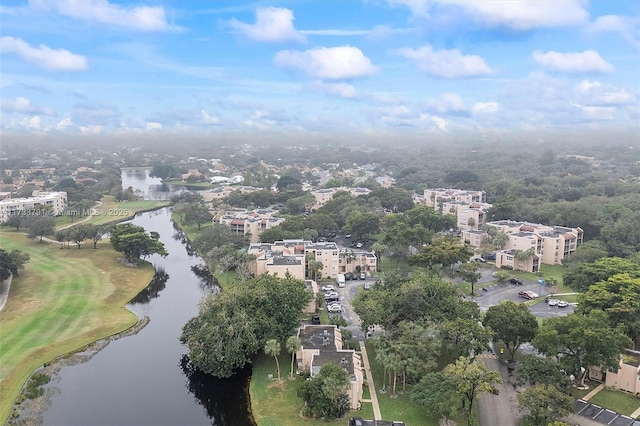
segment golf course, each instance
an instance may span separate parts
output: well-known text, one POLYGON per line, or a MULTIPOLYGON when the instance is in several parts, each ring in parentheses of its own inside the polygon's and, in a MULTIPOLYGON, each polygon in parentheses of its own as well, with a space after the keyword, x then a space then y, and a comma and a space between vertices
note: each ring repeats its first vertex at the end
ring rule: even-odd
POLYGON ((12 406, 22 387, 33 372, 41 366, 57 357, 77 350, 88 344, 122 331, 136 324, 138 318, 125 308, 125 304, 148 285, 154 274, 152 265, 145 263, 137 267, 128 266, 116 260, 123 255, 113 250, 108 239, 99 242, 96 249, 86 244, 81 250, 74 247, 61 249, 59 244, 41 243, 37 240, 30 240, 22 232, 0 232, 0 247, 8 251, 18 249, 30 254, 30 260, 20 272, 19 277, 14 277, 7 302, 0 314, 0 421, 3 425, 11 414, 12 406))

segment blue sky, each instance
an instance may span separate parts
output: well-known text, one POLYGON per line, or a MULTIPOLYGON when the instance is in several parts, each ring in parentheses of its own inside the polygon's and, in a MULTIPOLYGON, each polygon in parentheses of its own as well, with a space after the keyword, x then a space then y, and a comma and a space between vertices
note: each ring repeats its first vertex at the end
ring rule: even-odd
POLYGON ((358 132, 365 134, 396 131, 448 133, 458 131, 562 129, 640 129, 640 2, 633 0, 534 0, 448 0, 345 0, 248 2, 230 1, 3 0, 0 10, 0 133, 80 134, 144 134, 192 132, 202 134, 236 131, 323 133, 358 132))

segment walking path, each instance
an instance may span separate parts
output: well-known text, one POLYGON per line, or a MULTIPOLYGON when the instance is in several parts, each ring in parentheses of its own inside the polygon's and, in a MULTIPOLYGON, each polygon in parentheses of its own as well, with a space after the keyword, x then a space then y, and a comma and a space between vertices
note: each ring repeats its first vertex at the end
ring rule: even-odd
POLYGON ((10 276, 10 277, 0 283, 0 312, 3 309, 8 299, 8 295, 10 291, 11 285, 12 280, 13 276, 10 276))
POLYGON ((634 418, 635 419, 639 417, 640 417, 640 407, 632 413, 630 417, 634 418))
POLYGON ((590 399, 603 389, 604 389, 605 385, 604 384, 600 384, 581 399, 587 401, 590 399))
POLYGON ((372 373, 371 372, 366 347, 364 342, 360 341, 359 343, 361 351, 367 382, 370 392, 374 415, 374 420, 382 420, 382 418, 379 406, 376 387, 375 386, 372 373))

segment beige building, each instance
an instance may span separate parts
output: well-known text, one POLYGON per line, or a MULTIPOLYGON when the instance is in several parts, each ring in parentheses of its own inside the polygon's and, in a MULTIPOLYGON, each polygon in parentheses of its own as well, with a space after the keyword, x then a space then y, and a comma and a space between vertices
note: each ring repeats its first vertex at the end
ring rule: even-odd
POLYGON ((237 209, 228 211, 213 211, 213 222, 223 224, 229 226, 232 232, 237 235, 249 236, 251 243, 258 242, 260 234, 265 230, 269 229, 283 222, 286 219, 282 218, 274 217, 275 211, 270 209, 260 209, 251 211, 242 209, 237 209))
POLYGON ((282 240, 272 244, 266 243, 252 243, 247 251, 256 256, 254 271, 255 275, 278 272, 280 277, 284 271, 288 271, 297 278, 303 279, 310 274, 306 273, 308 268, 307 260, 311 258, 317 262, 322 262, 322 268, 319 272, 321 278, 337 279, 338 273, 353 272, 359 270, 366 273, 371 273, 377 270, 377 259, 373 252, 339 249, 335 242, 314 242, 302 240, 282 240))
POLYGON ((351 410, 359 409, 362 400, 363 384, 364 378, 360 356, 353 350, 344 350, 341 333, 338 327, 334 325, 307 325, 298 330, 298 337, 301 342, 301 348, 296 354, 297 363, 299 372, 308 371, 311 376, 318 374, 322 366, 331 362, 345 369, 349 375, 350 383, 347 392, 350 398, 351 410))
MULTIPOLYGON (((583 241, 583 232, 581 228, 571 228, 560 226, 550 226, 525 222, 518 222, 506 220, 487 222, 487 226, 493 226, 500 232, 507 234, 508 238, 503 250, 496 254, 496 267, 508 266, 520 270, 531 272, 536 272, 541 264, 561 264, 563 259, 568 258, 583 241), (519 251, 526 251, 533 248, 534 256, 525 262, 515 260, 515 254, 519 251)), ((463 232, 461 237, 473 247, 479 247, 475 243, 481 242, 485 235, 463 232)))
POLYGON ((372 191, 367 188, 362 188, 358 187, 354 188, 340 187, 335 188, 329 188, 316 190, 311 192, 315 199, 315 202, 312 209, 317 209, 319 208, 332 199, 334 195, 338 192, 348 192, 351 196, 356 197, 363 195, 367 195, 372 191))
POLYGON ((622 356, 617 369, 605 371, 599 368, 590 367, 589 377, 594 380, 604 382, 605 386, 619 390, 625 391, 640 397, 640 352, 626 351, 622 356))
POLYGON ((486 191, 471 191, 449 188, 436 188, 432 189, 425 189, 423 198, 425 204, 439 211, 442 211, 441 206, 446 202, 456 201, 468 204, 477 203, 486 203, 486 191))
POLYGON ((455 216, 458 229, 463 230, 475 230, 479 229, 487 223, 487 212, 492 205, 486 202, 486 193, 483 191, 468 191, 457 189, 436 188, 436 189, 426 189, 422 197, 417 197, 414 201, 424 204, 443 214, 449 214, 455 216))
POLYGON ((67 192, 41 192, 35 191, 33 197, 11 199, 11 198, 0 200, 0 223, 7 221, 11 215, 28 210, 36 210, 45 207, 50 208, 54 216, 58 216, 63 214, 67 206, 67 192))
POLYGON ((206 190, 201 193, 205 202, 209 202, 226 198, 232 193, 237 191, 243 194, 253 192, 259 191, 262 189, 258 188, 249 186, 222 186, 207 190, 206 190))

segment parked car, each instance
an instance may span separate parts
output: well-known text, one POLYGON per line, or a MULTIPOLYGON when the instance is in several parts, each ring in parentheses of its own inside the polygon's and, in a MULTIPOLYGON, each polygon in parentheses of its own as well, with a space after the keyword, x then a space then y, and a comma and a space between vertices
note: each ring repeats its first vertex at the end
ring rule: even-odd
POLYGON ((335 291, 329 291, 325 292, 325 298, 328 297, 335 296, 339 296, 339 294, 335 291))
POLYGON ((515 278, 510 278, 508 281, 509 283, 517 285, 523 285, 523 281, 519 279, 515 278))
POLYGON ((361 280, 365 280, 366 279, 366 275, 364 272, 360 274, 360 278, 361 280))
POLYGON ((342 312, 342 308, 340 304, 338 303, 334 303, 336 304, 331 304, 327 306, 327 312, 332 313, 340 313, 342 312))
POLYGON ((358 416, 350 419, 349 424, 349 426, 363 426, 364 424, 363 418, 358 416))
POLYGON ((570 304, 566 301, 561 300, 559 301, 558 302, 557 306, 561 308, 568 307, 569 305, 570 304))
POLYGON ((496 259, 496 254, 494 253, 488 253, 486 256, 486 260, 491 261, 495 261, 496 259))
POLYGON ((319 315, 313 315, 311 318, 311 324, 314 325, 320 325, 321 323, 319 315))
POLYGON ((554 306, 558 305, 560 301, 557 299, 549 299, 548 302, 547 302, 549 306, 554 306))
POLYGON ((361 242, 359 242, 356 244, 356 248, 361 248, 363 247, 363 243, 361 242))
POLYGON ((364 290, 369 290, 371 288, 371 284, 369 282, 365 282, 363 286, 364 290))
POLYGON ((518 291, 518 296, 529 300, 536 298, 540 296, 536 293, 531 291, 520 291, 519 293, 518 291))
POLYGON ((352 234, 347 234, 346 233, 345 238, 351 238, 352 236, 352 234))
POLYGON ((330 284, 322 286, 321 290, 326 292, 327 291, 334 291, 335 289, 333 285, 330 284))

